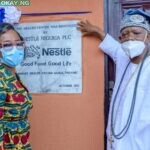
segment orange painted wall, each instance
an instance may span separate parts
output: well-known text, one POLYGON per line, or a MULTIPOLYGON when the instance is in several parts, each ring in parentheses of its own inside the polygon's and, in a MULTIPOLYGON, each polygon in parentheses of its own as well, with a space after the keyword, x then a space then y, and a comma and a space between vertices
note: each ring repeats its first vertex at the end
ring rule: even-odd
MULTIPOLYGON (((90 37, 84 37, 82 44, 82 52, 83 92, 80 94, 33 94, 33 104, 34 106, 30 114, 31 132, 31 141, 33 150, 103 150, 104 146, 103 147, 104 123, 104 115, 103 111, 104 95, 104 57, 103 53, 99 51, 98 46, 99 42, 95 39, 90 37)), ((48 16, 38 17, 22 17, 21 22, 32 22, 58 20, 81 19, 87 19, 97 25, 103 27, 103 0, 30 0, 31 4, 30 6, 20 6, 19 8, 23 13, 38 12, 50 12, 73 11, 93 11, 90 14, 74 15, 48 16)))

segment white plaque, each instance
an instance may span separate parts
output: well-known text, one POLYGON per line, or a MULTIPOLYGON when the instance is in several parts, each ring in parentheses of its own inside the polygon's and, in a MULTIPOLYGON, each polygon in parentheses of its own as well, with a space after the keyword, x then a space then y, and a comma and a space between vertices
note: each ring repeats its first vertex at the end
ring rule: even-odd
POLYGON ((72 21, 55 21, 51 22, 29 23, 23 23, 16 26, 16 28, 23 37, 26 43, 26 48, 25 53, 26 57, 24 61, 17 67, 17 71, 19 75, 26 85, 31 93, 82 93, 82 76, 81 43, 81 33, 76 28, 77 20, 72 21))

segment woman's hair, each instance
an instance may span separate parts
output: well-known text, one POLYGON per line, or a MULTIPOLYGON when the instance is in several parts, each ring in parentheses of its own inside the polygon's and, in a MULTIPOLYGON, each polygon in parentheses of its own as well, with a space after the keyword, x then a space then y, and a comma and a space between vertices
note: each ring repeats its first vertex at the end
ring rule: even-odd
POLYGON ((24 40, 22 36, 17 32, 13 25, 12 25, 8 23, 0 23, 0 36, 7 32, 7 31, 12 30, 16 32, 20 38, 21 42, 22 41, 24 40))

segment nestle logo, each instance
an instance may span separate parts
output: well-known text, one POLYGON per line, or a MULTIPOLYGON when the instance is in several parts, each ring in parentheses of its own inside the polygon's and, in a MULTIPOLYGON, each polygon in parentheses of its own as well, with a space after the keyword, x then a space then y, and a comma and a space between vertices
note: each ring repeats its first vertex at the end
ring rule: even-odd
POLYGON ((0 0, 0 6, 30 6, 30 0, 0 0))

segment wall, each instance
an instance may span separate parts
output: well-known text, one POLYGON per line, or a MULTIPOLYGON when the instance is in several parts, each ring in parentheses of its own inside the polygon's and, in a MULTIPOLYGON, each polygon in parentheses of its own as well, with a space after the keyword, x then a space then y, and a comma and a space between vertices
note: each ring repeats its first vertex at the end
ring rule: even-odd
MULTIPOLYGON (((98 47, 99 41, 93 38, 89 37, 84 37, 82 42, 83 46, 82 52, 83 84, 83 90, 82 94, 32 94, 33 98, 33 104, 34 106, 30 114, 31 130, 31 141, 33 150, 103 150, 104 148, 103 144, 104 126, 103 106, 104 94, 104 57, 103 53, 99 51, 98 47)), ((31 0, 31 6, 19 6, 20 10, 24 13, 39 12, 64 12, 71 11, 90 11, 93 13, 86 14, 53 16, 33 17, 22 17, 21 22, 32 22, 58 20, 81 19, 85 20, 86 19, 99 26, 103 27, 103 0, 43 0, 45 1, 37 0, 31 0)))

